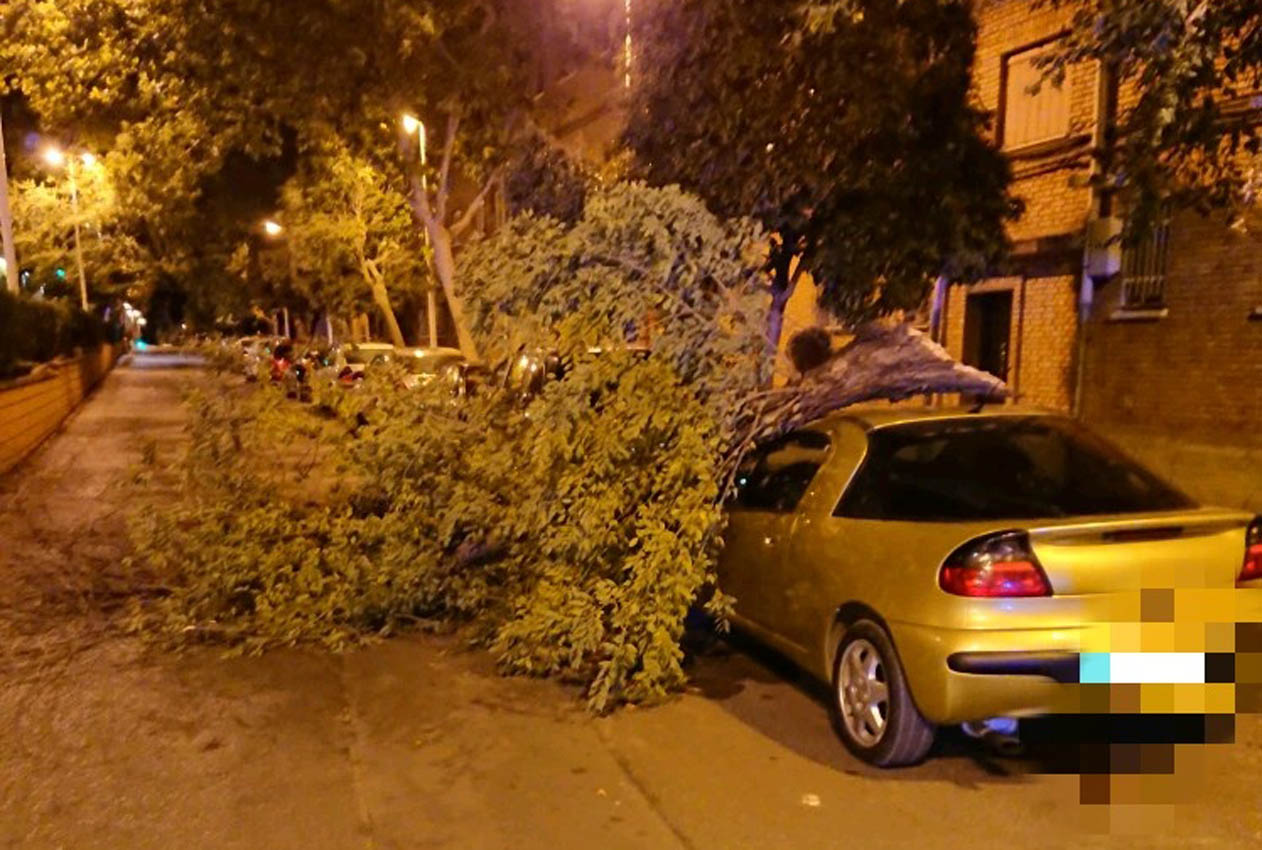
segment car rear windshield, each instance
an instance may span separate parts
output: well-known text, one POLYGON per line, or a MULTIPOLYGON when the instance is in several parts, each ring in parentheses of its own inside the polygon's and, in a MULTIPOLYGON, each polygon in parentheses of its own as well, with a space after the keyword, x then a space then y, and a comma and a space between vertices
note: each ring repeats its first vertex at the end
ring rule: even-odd
POLYGON ((867 455, 836 510, 838 516, 873 519, 933 521, 1051 518, 1071 516, 1173 510, 1195 506, 1190 499, 1069 419, 1057 417, 1024 417, 1007 416, 917 422, 879 428, 869 433, 867 455))

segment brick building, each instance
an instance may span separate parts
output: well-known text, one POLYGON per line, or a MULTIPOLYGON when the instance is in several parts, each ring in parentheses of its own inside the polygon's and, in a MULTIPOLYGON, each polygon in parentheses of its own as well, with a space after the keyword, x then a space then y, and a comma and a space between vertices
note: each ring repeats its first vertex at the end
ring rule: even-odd
MULTIPOLYGON (((995 116, 996 141, 1012 160, 1015 194, 1026 202, 1025 215, 1011 227, 1015 255, 1001 276, 948 291, 939 337, 954 356, 1004 377, 1022 402, 1075 412, 1204 498, 1262 508, 1262 314, 1262 214, 1244 231, 1194 213, 1180 214, 1137 247, 1120 249, 1120 273, 1101 277, 1097 263, 1088 264, 1088 242, 1100 244, 1094 194, 1088 186, 1097 120, 1103 109, 1104 83, 1096 66, 1071 67, 1061 88, 1046 84, 1032 90, 1040 75, 1033 62, 1065 31, 1070 10, 1039 7, 1031 0, 992 0, 979 8, 979 40, 974 78, 978 98, 995 116)), ((1133 94, 1123 80, 1119 97, 1123 110, 1133 94)))

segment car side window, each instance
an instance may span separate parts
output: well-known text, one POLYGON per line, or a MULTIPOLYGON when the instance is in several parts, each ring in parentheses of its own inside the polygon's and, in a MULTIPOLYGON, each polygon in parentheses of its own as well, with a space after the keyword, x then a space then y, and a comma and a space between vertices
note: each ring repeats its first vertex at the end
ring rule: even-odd
POLYGON ((737 473, 736 490, 729 503, 729 510, 786 513, 795 510, 827 456, 830 442, 826 435, 812 431, 800 431, 789 434, 763 446, 746 456, 737 473))

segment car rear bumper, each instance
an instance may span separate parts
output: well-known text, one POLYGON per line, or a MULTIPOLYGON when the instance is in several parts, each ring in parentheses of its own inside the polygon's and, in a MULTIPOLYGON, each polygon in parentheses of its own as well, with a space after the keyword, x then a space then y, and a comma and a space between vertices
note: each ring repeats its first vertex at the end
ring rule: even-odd
POLYGON ((1234 653, 1207 646, 1192 652, 1083 652, 1085 628, 1010 630, 955 630, 891 623, 891 632, 914 699, 923 716, 938 724, 953 724, 997 716, 1031 716, 1094 713, 1186 713, 1229 714, 1236 711, 1238 673, 1250 674, 1236 669, 1234 653))
POLYGON ((891 634, 917 707, 926 718, 938 724, 954 724, 996 716, 1028 716, 1066 712, 1072 710, 1079 654, 1083 644, 1080 628, 992 630, 954 629, 890 622, 891 634))

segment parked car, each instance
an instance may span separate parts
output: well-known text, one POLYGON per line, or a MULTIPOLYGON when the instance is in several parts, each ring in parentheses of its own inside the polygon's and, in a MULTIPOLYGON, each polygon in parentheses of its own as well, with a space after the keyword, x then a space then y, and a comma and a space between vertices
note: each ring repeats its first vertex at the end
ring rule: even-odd
POLYGON ((389 343, 364 342, 337 346, 332 351, 330 357, 330 366, 340 384, 345 387, 353 387, 364 378, 366 369, 372 366, 388 363, 395 347, 389 343))
POLYGON ((440 379, 452 385, 453 391, 457 391, 463 376, 462 365, 466 362, 462 353, 457 349, 439 347, 435 348, 417 347, 415 348, 396 348, 390 355, 391 360, 400 364, 406 372, 404 383, 409 388, 425 385, 440 379))
POLYGON ((521 351, 491 368, 488 381, 489 385, 507 391, 525 404, 538 395, 549 381, 562 379, 566 371, 561 357, 554 352, 536 351, 521 351))
POLYGON ((242 361, 242 370, 247 380, 254 380, 258 378, 265 363, 270 363, 273 349, 282 340, 272 337, 247 337, 240 340, 240 349, 242 361))
POLYGON ((270 378, 273 383, 278 383, 283 381, 290 368, 293 364, 296 356, 294 344, 288 340, 284 340, 276 345, 272 350, 270 365, 270 378))
POLYGON ((307 348, 298 354, 282 378, 282 382, 287 395, 303 401, 310 401, 312 393, 311 384, 314 376, 332 367, 333 359, 331 351, 323 346, 315 346, 307 348))
POLYGON ((1066 417, 1011 408, 982 412, 884 409, 829 417, 750 453, 739 470, 719 572, 721 587, 736 598, 734 622, 829 684, 835 724, 845 745, 860 758, 882 767, 915 763, 927 754, 939 725, 1082 711, 1080 683, 1209 681, 1202 624, 1185 620, 1209 616, 1206 592, 1216 593, 1223 619, 1255 607, 1262 590, 1262 519, 1237 511, 1202 507, 1066 417), (1200 601, 1168 605, 1164 619, 1180 619, 1166 633, 1169 655, 1145 656, 1138 629, 1111 629, 1112 622, 1139 620, 1143 592, 1176 593, 1185 587, 1200 601))
MULTIPOLYGON (((573 360, 554 351, 529 351, 523 350, 493 367, 487 380, 490 385, 504 389, 519 399, 523 406, 539 395, 548 382, 562 380, 573 369, 573 360)), ((627 350, 641 358, 646 358, 650 355, 647 348, 631 345, 627 350)), ((590 357, 600 357, 605 350, 600 348, 590 348, 586 354, 590 357)))

